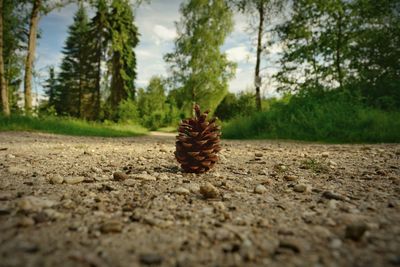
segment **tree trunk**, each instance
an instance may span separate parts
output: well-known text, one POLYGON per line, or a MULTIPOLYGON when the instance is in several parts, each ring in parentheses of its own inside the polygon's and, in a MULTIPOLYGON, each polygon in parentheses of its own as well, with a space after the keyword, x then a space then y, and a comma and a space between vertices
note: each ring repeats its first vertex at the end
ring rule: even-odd
POLYGON ((39 15, 42 0, 34 0, 33 3, 32 11, 30 19, 29 31, 28 48, 25 65, 24 87, 25 107, 25 111, 27 115, 31 114, 32 108, 32 74, 33 62, 35 55, 36 46, 37 32, 40 13, 39 15))
POLYGON ((265 7, 263 3, 260 3, 258 7, 259 17, 258 38, 257 45, 255 75, 256 98, 256 107, 258 111, 262 111, 261 100, 260 89, 261 85, 260 68, 260 63, 262 48, 262 39, 263 29, 264 19, 265 7))
POLYGON ((335 63, 336 65, 337 75, 340 88, 342 88, 343 84, 343 75, 341 65, 341 57, 342 37, 342 14, 339 13, 338 15, 337 24, 337 34, 336 53, 335 63))
POLYGON ((0 0, 0 83, 1 97, 2 109, 3 113, 6 117, 10 115, 9 103, 8 98, 8 92, 7 83, 5 77, 4 61, 3 56, 3 32, 4 28, 3 23, 3 0, 0 0))

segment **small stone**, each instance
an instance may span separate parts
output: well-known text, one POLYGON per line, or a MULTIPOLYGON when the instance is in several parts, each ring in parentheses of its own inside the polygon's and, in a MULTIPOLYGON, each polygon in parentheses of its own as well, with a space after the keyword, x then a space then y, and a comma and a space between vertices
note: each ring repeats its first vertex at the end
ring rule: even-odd
POLYGON ((7 192, 0 192, 0 201, 5 201, 10 200, 14 197, 13 196, 11 193, 7 192))
POLYGON ((145 181, 155 181, 156 179, 157 178, 148 174, 142 173, 144 174, 138 174, 133 177, 133 178, 145 181))
POLYGON ((156 253, 143 253, 139 255, 139 259, 140 263, 147 265, 158 265, 162 263, 163 259, 164 258, 160 255, 156 253))
POLYGON ((287 249, 291 250, 296 253, 300 253, 303 248, 301 242, 299 242, 296 240, 280 240, 279 244, 279 248, 282 249, 287 249))
POLYGON ((104 222, 100 228, 100 231, 103 233, 119 233, 122 231, 123 225, 120 221, 115 220, 111 220, 111 221, 104 222))
POLYGON ((188 188, 190 192, 195 194, 199 193, 200 189, 200 186, 198 184, 194 183, 190 183, 188 186, 188 188))
POLYGON ((321 236, 322 238, 329 239, 333 236, 332 232, 327 228, 319 225, 317 225, 312 228, 313 235, 314 234, 318 236, 321 236))
POLYGON ((18 245, 18 250, 29 253, 35 253, 39 251, 39 246, 33 243, 29 242, 23 242, 19 244, 18 245))
POLYGON ((12 214, 11 213, 12 210, 10 208, 6 207, 1 207, 0 205, 0 216, 12 214))
POLYGON ((294 192, 302 193, 306 191, 307 190, 307 186, 303 184, 298 184, 294 186, 293 189, 294 192))
POLYGON ((28 170, 26 168, 17 166, 11 166, 8 168, 8 172, 12 174, 27 174, 28 172, 28 170))
POLYGON ((7 158, 12 159, 16 158, 14 157, 16 156, 12 154, 8 154, 7 157, 7 158))
POLYGON ((330 191, 324 191, 322 195, 322 197, 326 198, 327 199, 341 200, 341 201, 345 200, 345 197, 342 196, 337 194, 330 191))
POLYGON ((351 239, 355 241, 359 241, 362 237, 368 228, 366 224, 362 222, 354 222, 356 223, 352 223, 346 226, 345 235, 345 237, 351 239))
POLYGON ((21 199, 20 199, 17 205, 19 209, 20 210, 26 212, 39 212, 43 210, 45 208, 50 208, 56 205, 58 203, 57 202, 43 198, 36 197, 32 196, 28 196, 21 199))
POLYGON ((45 215, 46 215, 49 220, 57 220, 66 218, 66 215, 57 211, 53 209, 46 209, 43 211, 45 215))
POLYGON ((64 178, 64 182, 67 184, 75 184, 83 182, 85 178, 82 176, 69 176, 64 178))
POLYGON ((284 175, 283 178, 287 181, 295 181, 299 178, 297 176, 291 175, 284 175))
POLYGON ((201 186, 200 187, 200 192, 203 196, 205 198, 217 198, 219 195, 220 194, 218 189, 211 184, 212 183, 207 182, 207 183, 201 186))
POLYGON ((333 249, 339 249, 342 245, 342 241, 340 239, 336 238, 335 238, 331 240, 329 244, 329 246, 333 249))
POLYGON ((114 172, 113 175, 113 179, 116 181, 123 181, 128 179, 129 177, 128 175, 122 172, 114 172))
POLYGON ((61 175, 55 175, 50 178, 50 183, 55 184, 59 184, 63 183, 64 179, 61 175))
POLYGON ((263 153, 255 153, 255 157, 258 158, 263 157, 263 153))
POLYGON ((175 189, 171 192, 181 195, 189 195, 190 193, 191 192, 187 189, 183 187, 179 187, 175 189))
POLYGON ((254 190, 254 192, 258 194, 262 194, 266 192, 267 192, 267 190, 265 186, 261 185, 257 185, 254 190))
POLYGON ((102 170, 99 168, 95 167, 91 167, 91 171, 95 172, 96 173, 102 173, 102 170))
POLYGON ((158 175, 158 179, 161 180, 168 180, 169 179, 167 174, 163 173, 162 173, 158 175))
POLYGON ((34 219, 33 219, 29 217, 23 217, 17 222, 17 226, 20 227, 29 227, 34 225, 35 223, 34 219))
POLYGON ((323 158, 328 158, 329 156, 329 152, 322 152, 321 155, 323 158))

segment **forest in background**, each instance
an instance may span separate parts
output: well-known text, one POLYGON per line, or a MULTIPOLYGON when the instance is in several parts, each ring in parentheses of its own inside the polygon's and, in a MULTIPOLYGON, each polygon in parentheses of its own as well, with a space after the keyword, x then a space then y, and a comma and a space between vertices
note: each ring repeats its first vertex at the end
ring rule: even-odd
POLYGON ((36 108, 32 108, 31 86, 39 18, 56 8, 61 8, 72 1, 20 0, 1 0, 0 46, 1 106, 4 116, 14 115, 47 117, 51 116, 70 117, 91 121, 139 124, 153 130, 163 127, 177 125, 180 119, 190 115, 193 103, 198 103, 204 108, 209 109, 224 122, 224 136, 228 138, 280 138, 343 142, 399 142, 400 136, 400 0, 301 0, 297 1, 259 0, 184 0, 180 8, 181 18, 178 23, 174 50, 163 56, 169 67, 169 77, 153 76, 145 88, 135 87, 136 61, 135 48, 140 40, 133 10, 143 3, 137 1, 133 4, 126 0, 117 0, 79 1, 73 24, 69 28, 59 72, 53 67, 49 69, 48 77, 44 86, 47 99, 36 108), (235 12, 240 12, 256 21, 250 25, 257 34, 254 50, 256 61, 254 68, 254 88, 238 94, 229 93, 228 83, 235 75, 236 63, 228 60, 220 48, 233 29, 235 12), (280 71, 272 77, 265 76, 262 72, 268 49, 277 42, 284 47, 281 56, 274 64, 280 65, 280 71), (272 79, 282 97, 274 99, 263 99, 260 92, 262 87, 272 83, 266 79, 272 79), (23 87, 24 107, 17 106, 18 92, 23 87), (89 19, 86 8, 89 4, 96 14, 89 19))

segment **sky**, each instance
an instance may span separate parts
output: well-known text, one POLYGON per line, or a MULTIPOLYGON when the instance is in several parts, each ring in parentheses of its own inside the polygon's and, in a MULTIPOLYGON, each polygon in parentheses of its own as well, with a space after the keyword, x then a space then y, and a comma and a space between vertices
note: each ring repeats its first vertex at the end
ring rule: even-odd
MULTIPOLYGON (((165 54, 173 51, 176 35, 175 22, 180 20, 179 8, 183 0, 152 0, 150 4, 142 4, 135 12, 135 22, 139 30, 140 36, 140 43, 135 49, 137 60, 137 69, 138 75, 136 81, 136 87, 146 87, 150 78, 154 75, 162 75, 166 77, 168 73, 168 67, 162 58, 165 54)), ((38 41, 36 61, 35 62, 36 77, 34 81, 34 90, 40 94, 43 94, 41 85, 46 78, 49 66, 54 66, 57 71, 62 59, 62 50, 67 36, 68 26, 72 24, 74 15, 77 9, 77 5, 71 4, 61 9, 53 11, 41 19, 39 24, 41 37, 38 41)), ((256 33, 249 30, 249 19, 241 14, 235 14, 234 19, 235 24, 234 31, 229 35, 221 49, 223 52, 227 53, 228 59, 237 63, 236 77, 229 82, 229 91, 236 92, 247 90, 252 87, 254 82, 255 54, 255 43, 256 33)), ((263 92, 264 96, 275 96, 274 85, 266 86, 263 92)), ((279 53, 279 47, 271 47, 271 55, 279 53)), ((276 71, 273 67, 264 70, 269 75, 276 71)), ((89 11, 89 15, 93 16, 93 11, 89 11)))

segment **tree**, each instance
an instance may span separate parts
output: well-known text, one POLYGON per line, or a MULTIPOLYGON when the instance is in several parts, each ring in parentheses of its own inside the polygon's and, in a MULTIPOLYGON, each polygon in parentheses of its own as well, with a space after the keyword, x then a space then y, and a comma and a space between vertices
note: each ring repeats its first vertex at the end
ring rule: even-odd
POLYGON ((145 90, 141 89, 138 91, 137 104, 138 109, 142 124, 146 127, 155 130, 159 128, 165 124, 167 116, 169 111, 169 107, 166 102, 167 98, 166 96, 165 81, 164 79, 158 76, 155 76, 150 79, 149 84, 145 90))
POLYGON ((32 94, 31 96, 32 86, 31 84, 32 80, 32 70, 34 57, 36 48, 36 44, 37 32, 39 20, 39 14, 42 3, 42 0, 33 0, 32 12, 31 12, 29 29, 28 48, 26 59, 25 69, 24 84, 25 113, 30 114, 32 109, 32 94))
POLYGON ((4 58, 3 57, 3 34, 4 30, 3 23, 3 0, 0 0, 0 81, 1 101, 3 114, 6 116, 10 116, 10 111, 8 99, 8 93, 7 82, 5 78, 4 58))
POLYGON ((353 87, 359 88, 367 103, 385 109, 399 109, 400 105, 400 45, 400 0, 385 0, 377 1, 355 0, 352 6, 352 12, 353 28, 355 32, 353 36, 350 57, 350 67, 358 74, 350 81, 353 87))
POLYGON ((48 13, 56 8, 61 7, 73 1, 71 0, 59 0, 54 1, 46 0, 32 0, 32 8, 29 22, 28 39, 28 44, 26 58, 25 63, 24 86, 24 90, 25 110, 26 114, 30 114, 32 110, 32 94, 31 96, 32 88, 32 78, 33 62, 35 57, 37 37, 38 30, 38 26, 41 15, 41 13, 46 14, 48 13))
POLYGON ((366 0, 299 0, 293 2, 291 15, 288 20, 277 28, 281 39, 285 43, 286 48, 281 59, 282 70, 275 76, 281 84, 279 89, 283 91, 308 92, 317 92, 335 89, 345 90, 352 93, 361 92, 366 101, 377 106, 388 108, 400 105, 399 77, 400 73, 400 49, 398 45, 400 28, 400 0, 393 0, 372 1, 366 0))
POLYGON ((109 35, 109 25, 107 17, 108 15, 108 8, 107 4, 105 0, 98 0, 96 4, 96 15, 92 18, 89 26, 90 28, 89 37, 90 35, 90 60, 94 70, 93 72, 94 86, 92 96, 92 103, 94 103, 92 115, 92 119, 98 119, 99 117, 101 105, 101 92, 102 70, 102 64, 105 60, 106 52, 108 47, 109 35))
POLYGON ((89 27, 86 10, 81 3, 77 12, 74 17, 74 23, 69 27, 68 36, 63 51, 64 57, 61 64, 61 70, 59 76, 59 87, 61 99, 63 100, 64 104, 58 108, 57 112, 60 114, 65 114, 81 118, 90 118, 90 114, 89 112, 93 103, 91 102, 94 84, 91 78, 93 69, 89 59, 90 52, 89 27))
POLYGON ((18 92, 23 79, 23 73, 22 73, 24 62, 24 58, 20 51, 26 48, 27 39, 26 30, 27 12, 23 5, 24 1, 22 0, 3 0, 2 17, 3 15, 3 54, 4 72, 8 93, 8 99, 10 111, 11 113, 15 113, 19 111, 18 102, 19 99, 18 92))
POLYGON ((45 94, 48 98, 47 105, 48 108, 52 107, 55 108, 56 106, 60 106, 61 99, 60 98, 59 94, 58 85, 54 69, 54 67, 50 67, 49 70, 49 74, 48 78, 45 82, 44 87, 45 90, 45 94))
POLYGON ((111 41, 111 45, 110 49, 111 57, 110 61, 111 75, 110 95, 109 100, 112 110, 116 110, 121 101, 127 99, 135 99, 135 88, 134 81, 136 77, 136 58, 134 50, 139 41, 138 36, 139 34, 137 28, 134 24, 134 16, 127 0, 113 0, 111 6, 111 12, 109 16, 109 34, 111 41))
POLYGON ((171 74, 175 81, 176 86, 180 88, 185 96, 186 102, 183 107, 187 115, 191 114, 193 101, 197 103, 204 109, 214 110, 222 100, 228 91, 228 81, 234 76, 236 64, 227 60, 226 54, 221 52, 220 48, 223 44, 226 38, 233 28, 232 13, 224 0, 191 0, 186 3, 182 4, 180 10, 182 17, 180 22, 177 26, 178 36, 175 42, 175 51, 166 55, 165 60, 170 66, 171 74))
POLYGON ((258 16, 257 31, 257 45, 256 54, 255 77, 255 91, 256 89, 255 98, 256 106, 258 111, 262 111, 261 96, 260 90, 262 83, 262 79, 260 74, 261 62, 261 58, 263 50, 267 47, 267 43, 264 37, 265 33, 266 23, 270 22, 272 15, 274 15, 280 10, 282 6, 284 1, 266 0, 231 0, 230 2, 234 4, 241 12, 249 14, 251 17, 258 16))

